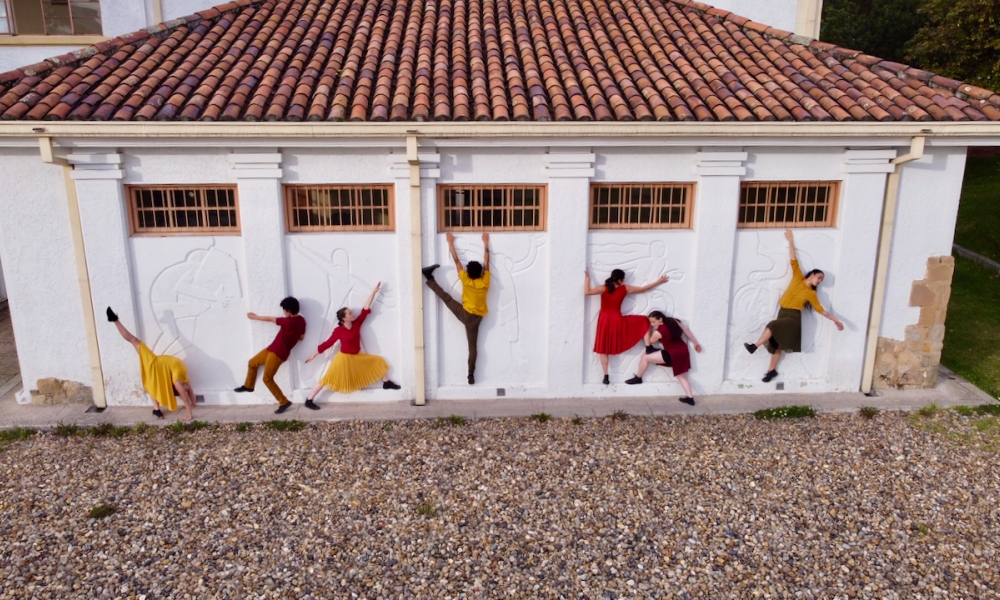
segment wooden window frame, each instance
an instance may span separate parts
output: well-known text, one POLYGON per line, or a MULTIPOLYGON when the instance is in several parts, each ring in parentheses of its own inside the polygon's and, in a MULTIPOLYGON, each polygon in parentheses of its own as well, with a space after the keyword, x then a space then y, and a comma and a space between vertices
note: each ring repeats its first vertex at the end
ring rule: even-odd
MULTIPOLYGON (((96 34, 76 33, 76 21, 73 14, 73 4, 82 0, 64 0, 69 17, 70 33, 66 34, 52 33, 46 31, 42 33, 28 34, 24 36, 32 38, 53 36, 63 38, 76 36, 87 37, 103 36, 103 14, 99 0, 92 0, 98 3, 98 15, 97 19, 101 32, 96 34)), ((17 25, 17 18, 14 9, 14 0, 0 0, 0 4, 4 4, 7 8, 8 32, 0 36, 19 36, 17 25)), ((37 4, 42 16, 42 27, 46 28, 46 11, 44 2, 40 0, 24 0, 33 4, 37 4)))
MULTIPOLYGON (((212 236, 241 235, 240 201, 237 186, 224 184, 199 184, 195 185, 175 184, 167 185, 126 185, 125 189, 131 236, 136 237, 195 236, 212 236), (139 213, 140 209, 136 201, 136 193, 141 191, 162 190, 223 190, 232 191, 234 204, 232 208, 235 214, 235 224, 226 228, 205 226, 199 227, 172 227, 144 228, 140 226, 139 213)), ((179 210, 199 210, 205 212, 211 209, 205 206, 198 208, 188 208, 179 210)), ((179 209, 165 208, 161 210, 177 210, 179 209)))
POLYGON ((12 36, 16 34, 14 23, 12 8, 9 0, 0 0, 0 4, 5 10, 5 16, 2 17, 6 24, 7 32, 0 32, 0 36, 12 36))
MULTIPOLYGON (((547 184, 518 184, 438 184, 437 189, 437 215, 438 231, 455 233, 464 232, 530 232, 547 230, 547 184), (502 226, 485 226, 478 223, 466 226, 445 225, 445 213, 450 210, 459 210, 459 208, 445 207, 446 192, 457 189, 477 191, 482 190, 504 190, 531 189, 538 192, 538 222, 531 226, 516 226, 512 225, 502 226)), ((501 207, 476 207, 472 206, 464 209, 476 212, 486 210, 500 210, 509 211, 511 215, 510 220, 513 221, 513 211, 518 210, 524 210, 524 206, 519 208, 512 205, 501 207)))
POLYGON ((695 184, 690 182, 602 182, 591 184, 588 211, 589 230, 651 230, 692 229, 695 191, 695 184), (630 209, 636 208, 640 209, 647 205, 650 210, 650 216, 654 215, 654 204, 644 205, 634 205, 621 202, 617 204, 600 205, 596 204, 598 190, 616 188, 624 190, 638 188, 651 188, 655 190, 672 190, 679 189, 684 191, 685 195, 683 206, 684 212, 684 221, 676 223, 637 223, 621 222, 621 217, 630 209), (595 221, 595 214, 600 206, 619 209, 619 223, 600 223, 595 221))
MULTIPOLYGON (((357 232, 395 232, 395 186, 391 184, 296 184, 283 186, 283 199, 285 211, 286 229, 287 233, 357 232), (378 190, 386 193, 387 203, 388 223, 379 225, 295 225, 294 212, 298 209, 292 205, 294 191, 303 189, 310 189, 332 191, 353 191, 378 190)), ((361 214, 365 206, 352 206, 345 208, 354 215, 361 214)), ((331 213, 335 209, 328 207, 331 213)))
MULTIPOLYGON (((794 180, 796 181, 741 181, 737 227, 741 229, 774 229, 797 228, 832 228, 836 227, 839 206, 840 182, 828 180, 820 181, 794 180), (771 192, 768 193, 768 199, 764 204, 765 220, 761 222, 744 222, 744 211, 749 210, 748 205, 744 205, 744 196, 745 190, 755 188, 779 189, 783 187, 787 188, 794 187, 800 190, 807 187, 826 187, 829 191, 829 199, 827 203, 826 218, 822 221, 803 221, 797 220, 771 221, 771 208, 781 205, 771 201, 771 192)), ((799 210, 810 205, 797 200, 795 204, 785 204, 785 206, 794 206, 797 216, 799 210)), ((802 197, 800 193, 796 193, 797 199, 802 197)))

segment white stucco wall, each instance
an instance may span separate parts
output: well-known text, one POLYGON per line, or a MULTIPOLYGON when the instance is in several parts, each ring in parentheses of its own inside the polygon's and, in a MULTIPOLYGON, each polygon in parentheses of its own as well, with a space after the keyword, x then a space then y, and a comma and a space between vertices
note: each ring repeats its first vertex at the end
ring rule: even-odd
POLYGON ((884 317, 879 336, 900 340, 905 339, 905 326, 918 323, 920 307, 909 307, 909 299, 912 282, 925 278, 927 257, 951 255, 966 157, 966 148, 941 148, 929 147, 922 159, 904 165, 900 177, 899 196, 884 308, 884 317))
POLYGON ((3 148, 0 162, 0 238, 0 250, 5 268, 4 272, 22 379, 26 388, 33 388, 38 379, 50 377, 92 384, 75 259, 73 253, 65 188, 62 168, 41 162, 37 149, 21 149, 3 148))
MULTIPOLYGON (((436 279, 457 298, 462 291, 437 222, 437 185, 450 183, 545 184, 549 208, 544 232, 492 232, 490 311, 481 328, 475 386, 467 385, 465 329, 423 285, 427 396, 432 399, 630 395, 661 397, 681 394, 669 369, 652 368, 642 386, 624 386, 639 362, 641 346, 611 360, 611 386, 602 386, 599 359, 592 351, 600 299, 582 296, 584 268, 598 285, 613 268, 623 268, 634 286, 668 274, 669 283, 625 300, 625 314, 646 314, 655 308, 684 320, 701 341, 705 352, 692 355, 694 393, 773 393, 780 382, 787 391, 850 391, 859 386, 885 174, 895 150, 852 150, 840 147, 702 149, 697 147, 496 147, 485 141, 475 147, 441 140, 421 146, 423 264, 442 263, 436 279), (763 385, 767 354, 747 355, 741 344, 754 339, 774 315, 790 274, 782 229, 737 229, 735 220, 740 180, 820 180, 841 182, 836 226, 795 231, 802 269, 821 268, 826 272, 819 299, 847 325, 842 333, 813 311, 804 313, 803 352, 782 359, 778 381, 763 385), (692 230, 589 231, 587 221, 590 182, 693 182, 692 230)), ((134 352, 103 323, 103 307, 110 303, 155 351, 180 355, 188 364, 196 391, 210 404, 273 402, 263 386, 254 394, 233 394, 245 374, 246 361, 274 338, 274 325, 247 321, 246 311, 278 316, 278 301, 287 294, 299 297, 308 325, 306 337, 279 372, 278 382, 292 399, 300 402, 328 365, 332 352, 312 365, 302 362, 335 327, 334 311, 345 305, 359 311, 374 283, 383 281, 383 291, 363 332, 364 351, 383 355, 402 391, 386 391, 377 386, 346 397, 325 393, 323 401, 380 401, 414 397, 414 321, 408 168, 391 140, 385 147, 248 149, 244 148, 112 148, 74 151, 75 181, 79 194, 110 405, 145 404, 134 352), (239 196, 242 232, 236 236, 130 237, 122 218, 127 184, 236 184, 239 196), (286 233, 281 184, 394 184, 396 225, 394 233, 286 233)), ((0 192, 0 251, 8 279, 15 332, 34 332, 18 344, 26 380, 49 376, 86 381, 89 373, 60 169, 41 163, 35 150, 7 149, 0 164, 6 185, 0 192)), ((965 152, 929 148, 926 157, 904 169, 882 336, 897 337, 918 315, 907 306, 911 281, 923 277, 926 257, 949 253, 965 152)), ((482 242, 479 232, 456 234, 461 261, 482 260, 482 242)))
POLYGON ((712 0, 706 3, 723 10, 727 10, 755 21, 780 29, 788 31, 795 31, 799 0, 770 0, 766 1, 754 0, 712 0))

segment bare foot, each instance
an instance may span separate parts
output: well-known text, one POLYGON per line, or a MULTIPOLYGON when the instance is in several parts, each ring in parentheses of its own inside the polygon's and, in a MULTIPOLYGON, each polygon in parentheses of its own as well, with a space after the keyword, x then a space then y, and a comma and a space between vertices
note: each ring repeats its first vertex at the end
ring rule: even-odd
POLYGON ((181 421, 190 421, 193 419, 193 415, 187 415, 185 416, 180 418, 181 421))

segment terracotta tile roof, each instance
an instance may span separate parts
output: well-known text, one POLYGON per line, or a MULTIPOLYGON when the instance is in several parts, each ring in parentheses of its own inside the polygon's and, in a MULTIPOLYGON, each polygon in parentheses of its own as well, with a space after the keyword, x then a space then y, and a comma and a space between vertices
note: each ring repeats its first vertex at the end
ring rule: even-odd
POLYGON ((0 75, 0 120, 146 120, 423 121, 504 120, 893 121, 1000 120, 1000 95, 935 74, 771 28, 717 8, 686 0, 236 0, 220 6, 0 75))

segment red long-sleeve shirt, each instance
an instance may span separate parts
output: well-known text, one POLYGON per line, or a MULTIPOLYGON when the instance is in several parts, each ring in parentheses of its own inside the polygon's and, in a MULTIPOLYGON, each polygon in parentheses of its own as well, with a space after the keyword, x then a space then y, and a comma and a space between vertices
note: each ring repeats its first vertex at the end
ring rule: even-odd
POLYGON ((347 354, 356 354, 360 353, 361 345, 361 338, 360 329, 363 322, 371 311, 368 309, 363 309, 355 320, 354 320, 350 329, 340 325, 335 328, 329 339, 319 345, 318 352, 322 353, 331 347, 339 340, 341 343, 340 352, 347 354))

